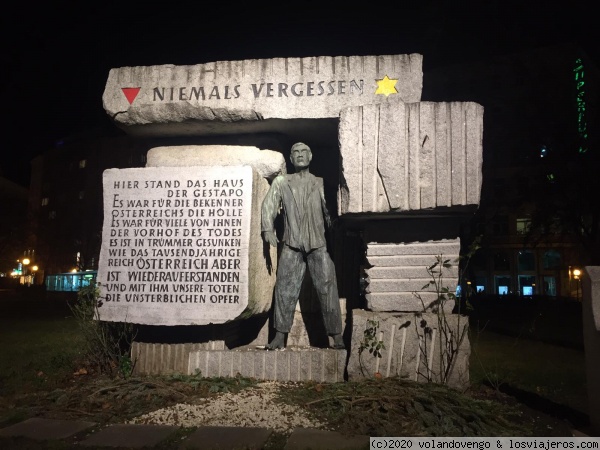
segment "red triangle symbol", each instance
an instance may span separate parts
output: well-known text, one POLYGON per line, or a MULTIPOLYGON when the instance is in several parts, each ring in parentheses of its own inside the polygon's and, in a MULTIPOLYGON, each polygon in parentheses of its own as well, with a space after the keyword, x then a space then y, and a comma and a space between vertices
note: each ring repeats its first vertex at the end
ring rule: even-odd
POLYGON ((137 96, 141 88, 137 87, 138 88, 122 88, 122 90, 128 101, 130 105, 131 105, 137 96))

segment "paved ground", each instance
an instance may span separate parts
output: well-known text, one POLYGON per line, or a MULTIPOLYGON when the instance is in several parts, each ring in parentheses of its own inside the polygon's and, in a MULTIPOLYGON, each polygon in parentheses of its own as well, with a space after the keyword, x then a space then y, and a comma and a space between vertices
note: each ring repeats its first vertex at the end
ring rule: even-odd
POLYGON ((231 427, 217 427, 213 426, 199 427, 192 430, 166 425, 141 425, 121 424, 99 427, 93 422, 33 418, 0 429, 0 448, 6 449, 15 448, 62 448, 79 447, 83 449, 90 448, 109 448, 132 449, 144 448, 171 449, 262 449, 267 443, 272 449, 281 448, 286 450, 321 449, 369 449, 369 436, 344 436, 335 432, 310 429, 295 429, 288 438, 280 442, 269 441, 273 432, 265 428, 231 427))

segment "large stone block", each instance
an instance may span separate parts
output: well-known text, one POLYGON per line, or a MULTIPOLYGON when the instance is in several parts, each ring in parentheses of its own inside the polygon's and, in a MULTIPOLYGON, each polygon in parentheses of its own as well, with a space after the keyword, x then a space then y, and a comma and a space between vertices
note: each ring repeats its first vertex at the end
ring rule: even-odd
POLYGON ((104 175, 104 221, 98 275, 102 304, 98 312, 101 320, 128 322, 153 325, 204 325, 212 323, 222 323, 263 313, 270 309, 275 278, 276 252, 265 245, 260 235, 260 207, 269 183, 249 166, 195 166, 191 167, 160 167, 105 170, 104 175))
POLYGON ((147 155, 146 167, 179 167, 202 166, 233 166, 248 165, 252 167, 263 177, 270 180, 281 174, 286 174, 286 164, 282 153, 270 150, 260 150, 256 147, 242 146, 209 145, 201 146, 185 145, 187 146, 176 146, 158 147, 150 149, 147 155))
POLYGON ((222 61, 196 65, 182 66, 169 65, 115 68, 110 71, 103 96, 103 103, 107 114, 131 133, 167 135, 213 134, 219 123, 262 122, 266 119, 306 119, 337 118, 343 108, 367 104, 375 104, 397 98, 408 103, 420 101, 422 88, 422 56, 418 54, 405 55, 355 56, 319 56, 300 58, 279 58, 258 60, 222 61))
POLYGON ((589 413, 591 429, 596 433, 595 437, 600 435, 600 266, 586 266, 582 280, 582 288, 583 296, 582 305, 584 342, 586 361, 587 388, 589 401, 589 413))
POLYGON ((352 311, 353 323, 351 348, 347 368, 349 381, 376 376, 391 377, 396 376, 404 379, 421 382, 446 382, 449 386, 463 390, 469 386, 469 367, 470 345, 468 337, 468 317, 455 314, 444 315, 444 320, 438 321, 438 314, 428 313, 424 314, 372 312, 357 309, 352 311), (366 338, 365 331, 374 327, 374 341, 383 343, 379 356, 368 352, 370 340, 366 338), (452 343, 459 351, 454 354, 444 337, 450 335, 456 338, 452 343), (360 352, 361 345, 366 346, 365 350, 360 352))
MULTIPOLYGON (((460 239, 445 239, 436 241, 401 243, 368 243, 366 257, 369 267, 365 269, 367 285, 366 290, 367 308, 373 311, 392 311, 419 312, 436 310, 439 306, 438 295, 446 287, 452 294, 456 291, 459 275, 458 259, 460 250, 460 239), (443 267, 443 264, 437 264, 437 257, 442 257, 442 262, 448 261, 449 267, 443 267)), ((454 300, 447 297, 442 306, 445 312, 451 313, 455 304, 454 300)))
POLYGON ((430 102, 408 103, 393 101, 369 105, 348 107, 341 112, 339 134, 342 165, 342 182, 339 192, 338 210, 340 214, 369 212, 408 211, 479 204, 482 179, 482 153, 483 107, 473 102, 434 103, 430 102))

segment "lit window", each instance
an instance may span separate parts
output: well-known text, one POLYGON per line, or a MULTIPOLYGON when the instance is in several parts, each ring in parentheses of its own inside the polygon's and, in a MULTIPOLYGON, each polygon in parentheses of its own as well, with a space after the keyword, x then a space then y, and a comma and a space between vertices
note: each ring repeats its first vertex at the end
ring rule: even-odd
POLYGON ((529 218, 517 218, 516 221, 516 230, 517 234, 525 234, 529 232, 531 228, 531 219, 529 218))
POLYGON ((80 200, 84 199, 85 193, 85 191, 81 190, 83 191, 79 191, 79 195, 78 196, 80 200))
POLYGON ((56 217, 56 211, 50 211, 49 215, 49 219, 55 219, 56 217))
POLYGON ((43 198, 41 202, 41 206, 47 206, 49 202, 49 198, 48 197, 44 197, 46 198, 43 198))
POLYGON ((79 168, 82 169, 86 167, 87 161, 86 159, 83 159, 79 161, 79 168))

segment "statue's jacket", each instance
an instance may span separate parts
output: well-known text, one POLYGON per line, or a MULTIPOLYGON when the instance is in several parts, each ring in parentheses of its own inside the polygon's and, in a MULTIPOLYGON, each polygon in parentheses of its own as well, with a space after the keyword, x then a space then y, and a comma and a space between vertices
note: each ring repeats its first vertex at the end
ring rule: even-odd
POLYGON ((324 194, 323 179, 309 173, 305 175, 310 180, 304 204, 299 204, 302 197, 295 185, 294 181, 298 179, 299 175, 295 173, 286 175, 280 175, 273 180, 272 184, 263 201, 261 215, 262 231, 273 231, 274 223, 281 207, 283 208, 284 224, 283 242, 293 248, 308 251, 325 246, 325 223, 330 224, 329 214, 326 206, 324 194))

